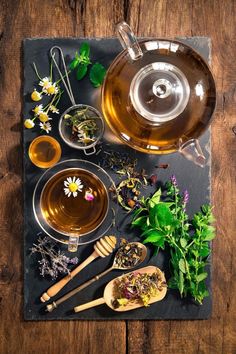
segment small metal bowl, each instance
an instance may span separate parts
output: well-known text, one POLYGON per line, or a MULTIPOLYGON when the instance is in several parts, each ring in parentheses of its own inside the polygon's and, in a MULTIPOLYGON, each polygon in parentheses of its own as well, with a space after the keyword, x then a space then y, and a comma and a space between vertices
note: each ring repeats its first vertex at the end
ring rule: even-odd
POLYGON ((96 152, 96 148, 95 147, 102 137, 104 133, 105 126, 104 125, 104 121, 102 117, 102 116, 98 110, 91 106, 83 104, 79 104, 73 106, 69 108, 64 112, 60 118, 59 123, 59 132, 61 137, 66 144, 71 147, 79 150, 83 150, 86 156, 87 155, 91 155, 95 153, 96 152), (70 114, 74 111, 82 110, 87 108, 88 112, 88 113, 92 113, 91 118, 92 119, 96 120, 97 130, 95 134, 95 141, 89 144, 87 144, 77 141, 73 141, 71 138, 71 129, 70 127, 66 125, 66 121, 65 116, 66 114, 70 114))

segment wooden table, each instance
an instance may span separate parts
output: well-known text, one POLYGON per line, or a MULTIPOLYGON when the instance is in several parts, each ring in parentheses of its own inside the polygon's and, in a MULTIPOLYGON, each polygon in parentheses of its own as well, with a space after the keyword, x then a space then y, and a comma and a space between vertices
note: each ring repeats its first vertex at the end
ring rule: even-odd
POLYGON ((236 327, 236 262, 235 258, 236 202, 236 137, 231 129, 236 123, 236 1, 223 0, 91 0, 85 1, 21 0, 1 0, 0 5, 0 144, 0 231, 1 238, 0 257, 0 354, 17 354, 40 353, 61 354, 112 353, 116 354, 131 353, 160 354, 177 353, 219 353, 228 354, 236 352, 236 339, 234 331, 236 327), (22 152, 21 142, 22 116, 22 39, 26 37, 109 36, 114 35, 114 23, 123 19, 129 22, 136 34, 140 36, 172 37, 179 36, 208 36, 212 38, 212 69, 216 80, 218 105, 212 129, 212 195, 217 225, 217 237, 213 244, 213 314, 211 319, 206 321, 106 321, 24 322, 23 318, 22 269, 22 152))

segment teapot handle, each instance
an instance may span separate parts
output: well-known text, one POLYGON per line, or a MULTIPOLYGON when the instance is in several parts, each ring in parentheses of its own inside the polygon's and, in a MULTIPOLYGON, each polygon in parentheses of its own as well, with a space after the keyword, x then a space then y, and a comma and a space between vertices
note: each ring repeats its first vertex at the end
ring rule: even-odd
POLYGON ((183 144, 182 145, 180 141, 179 151, 183 156, 197 165, 201 167, 204 167, 206 164, 206 159, 203 153, 200 145, 198 140, 196 139, 191 139, 183 144))
POLYGON ((126 22, 122 21, 116 25, 116 29, 119 41, 124 49, 127 49, 131 59, 132 60, 134 61, 140 59, 143 55, 143 53, 135 36, 130 27, 126 22))

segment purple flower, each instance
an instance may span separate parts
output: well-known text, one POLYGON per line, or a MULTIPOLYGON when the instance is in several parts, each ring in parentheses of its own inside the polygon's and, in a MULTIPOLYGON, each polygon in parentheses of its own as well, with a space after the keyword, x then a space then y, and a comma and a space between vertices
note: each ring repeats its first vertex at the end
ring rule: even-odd
POLYGON ((187 205, 186 204, 188 203, 189 199, 189 194, 187 190, 185 190, 183 196, 183 204, 187 205))
POLYGON ((68 266, 69 264, 73 264, 73 265, 78 263, 78 257, 71 258, 67 257, 61 250, 56 247, 55 243, 45 237, 44 239, 40 237, 37 244, 33 244, 31 251, 33 253, 38 253, 41 255, 41 259, 38 261, 39 267, 40 275, 44 277, 48 275, 53 279, 56 279, 60 273, 69 274, 70 270, 68 266))
POLYGON ((78 262, 78 258, 76 257, 72 258, 71 258, 69 262, 70 263, 76 265, 78 262))
POLYGON ((93 192, 91 188, 88 188, 90 189, 86 191, 85 194, 84 199, 87 201, 93 201, 95 197, 94 198, 93 192))
POLYGON ((177 181, 175 175, 172 175, 170 179, 173 186, 176 187, 177 187, 177 181))

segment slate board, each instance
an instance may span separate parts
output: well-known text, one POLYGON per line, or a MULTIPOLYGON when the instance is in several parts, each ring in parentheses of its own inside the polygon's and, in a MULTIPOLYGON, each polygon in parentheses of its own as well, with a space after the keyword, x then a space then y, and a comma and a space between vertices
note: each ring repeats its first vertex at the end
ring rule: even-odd
MULTIPOLYGON (((30 130, 24 129, 23 135, 24 153, 24 319, 29 320, 62 320, 81 319, 106 320, 169 319, 207 319, 211 314, 212 301, 211 297, 211 273, 207 280, 207 284, 210 296, 205 299, 202 306, 197 305, 189 299, 181 300, 179 294, 173 290, 169 290, 164 300, 154 304, 147 309, 143 308, 128 312, 120 313, 114 312, 105 305, 99 306, 77 314, 72 312, 73 307, 92 300, 102 296, 105 285, 113 278, 124 273, 120 271, 112 271, 100 280, 62 304, 51 313, 45 313, 45 305, 39 302, 39 298, 54 282, 40 277, 37 267, 37 259, 35 255, 30 256, 29 249, 36 240, 41 230, 34 218, 32 206, 32 197, 35 184, 44 171, 34 166, 29 160, 28 153, 29 144, 39 133, 39 128, 30 130)), ((201 205, 210 201, 210 179, 211 165, 210 142, 210 129, 204 133, 200 140, 204 151, 208 159, 208 164, 204 169, 197 167, 178 154, 166 155, 149 155, 137 152, 120 143, 108 143, 106 139, 109 133, 107 128, 102 148, 107 151, 113 149, 128 153, 138 159, 138 168, 145 168, 149 176, 153 172, 158 174, 158 185, 161 186, 169 179, 172 174, 176 175, 180 188, 189 190, 190 198, 188 210, 190 216, 199 209, 201 205), (154 166, 165 162, 170 165, 166 170, 162 169, 155 170, 154 166)), ((117 39, 112 38, 92 39, 57 38, 53 39, 24 39, 24 107, 23 111, 24 117, 30 117, 30 112, 35 105, 30 98, 30 94, 38 81, 31 64, 35 62, 42 77, 49 75, 49 51, 52 46, 59 45, 63 49, 67 63, 73 57, 75 52, 83 41, 89 41, 92 61, 98 61, 107 67, 122 49, 117 39)), ((76 102, 93 105, 101 111, 100 104, 100 89, 93 89, 87 77, 78 83, 72 74, 71 82, 76 102)), ((97 259, 88 266, 61 291, 55 300, 70 290, 86 281, 95 275, 103 271, 112 264, 113 256, 102 259, 97 259)), ((126 238, 130 240, 138 240, 137 232, 131 232, 127 226, 131 218, 120 208, 116 218, 116 226, 109 232, 126 238)), ((206 60, 210 61, 210 39, 205 37, 195 37, 191 38, 181 38, 181 40, 196 49, 206 60)), ((86 159, 84 153, 72 149, 66 145, 59 136, 57 125, 58 118, 54 116, 52 136, 56 136, 62 147, 62 160, 73 158, 86 159)), ((149 249, 147 260, 141 266, 149 264, 157 266, 164 270, 167 278, 170 276, 168 269, 168 254, 160 252, 156 258, 149 249)), ((81 246, 76 254, 81 262, 93 252, 93 244, 88 245, 81 246)), ((70 102, 65 93, 59 104, 60 113, 70 106, 70 102)), ((99 163, 104 156, 102 152, 96 156, 88 157, 91 162, 99 163)), ((148 194, 155 192, 155 187, 150 187, 144 192, 148 194)), ((119 183, 119 177, 110 171, 111 177, 119 183)), ((61 245, 61 249, 66 251, 66 246, 61 245)))

